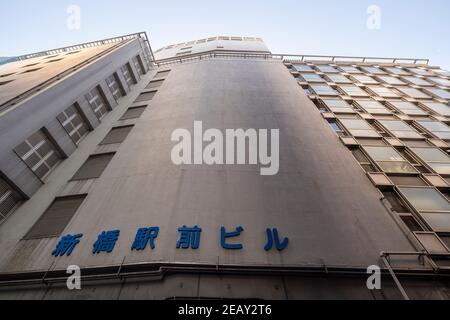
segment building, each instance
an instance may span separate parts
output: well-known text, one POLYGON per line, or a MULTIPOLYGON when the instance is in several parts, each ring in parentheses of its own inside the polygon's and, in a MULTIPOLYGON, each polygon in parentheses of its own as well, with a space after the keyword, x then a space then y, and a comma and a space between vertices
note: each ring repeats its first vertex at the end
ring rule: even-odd
POLYGON ((145 33, 126 36, 18 57, 16 61, 0 67, 0 171, 1 175, 0 218, 0 299, 135 299, 230 298, 287 299, 449 299, 450 215, 450 107, 450 74, 422 59, 391 59, 273 54, 259 37, 215 37, 165 47, 153 53, 145 33), (196 121, 202 121, 204 128, 279 130, 279 174, 263 176, 256 165, 175 165, 171 158, 174 144, 170 137, 180 128, 192 132, 196 121), (66 287, 68 265, 80 266, 83 289, 70 291, 66 287), (368 267, 379 266, 382 271, 382 290, 367 289, 368 267))

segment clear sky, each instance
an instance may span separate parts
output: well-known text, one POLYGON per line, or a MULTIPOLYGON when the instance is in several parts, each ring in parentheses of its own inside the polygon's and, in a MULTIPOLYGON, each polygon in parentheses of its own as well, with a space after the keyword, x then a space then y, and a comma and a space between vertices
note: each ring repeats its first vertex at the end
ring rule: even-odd
POLYGON ((147 31, 153 50, 169 44, 194 40, 217 35, 244 36, 255 36, 262 37, 273 53, 345 55, 415 58, 429 58, 433 64, 450 70, 450 1, 446 0, 288 0, 225 0, 221 1, 209 0, 68 0, 3 0, 0 9, 0 56, 12 56, 141 31, 147 31), (67 8, 71 5, 77 5, 81 11, 80 29, 70 30, 67 25, 68 15, 67 8), (376 5, 380 10, 380 20, 373 12, 369 15, 367 11, 370 5, 376 5), (379 28, 367 28, 368 18, 372 26, 377 26, 379 21, 379 28))

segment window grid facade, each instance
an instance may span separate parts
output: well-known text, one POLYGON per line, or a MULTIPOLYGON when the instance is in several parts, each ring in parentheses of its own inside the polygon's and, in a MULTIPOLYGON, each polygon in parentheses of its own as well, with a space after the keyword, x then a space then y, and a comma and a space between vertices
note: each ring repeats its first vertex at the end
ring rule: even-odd
POLYGON ((0 223, 4 221, 7 217, 17 206, 21 202, 21 198, 18 194, 4 179, 0 177, 0 223))
POLYGON ((117 102, 124 94, 122 89, 120 86, 117 74, 115 73, 109 77, 104 80, 106 81, 108 88, 109 88, 111 93, 117 102))
POLYGON ((132 60, 138 74, 141 76, 144 74, 144 67, 141 60, 140 56, 137 56, 132 59, 132 60))
POLYGON ((304 91, 315 104, 322 115, 349 150, 374 184, 383 194, 400 218, 412 232, 433 232, 442 237, 450 233, 450 157, 448 151, 450 147, 450 75, 439 69, 421 65, 414 66, 398 64, 380 65, 376 64, 328 63, 316 62, 285 63, 304 91))
POLYGON ((136 82, 135 80, 134 80, 130 64, 128 63, 127 63, 121 67, 121 71, 125 79, 125 80, 130 88, 137 83, 136 82))
POLYGON ((66 131, 73 141, 77 146, 81 140, 88 134, 88 128, 83 118, 75 105, 73 105, 67 109, 60 114, 57 118, 66 131))
POLYGON ((95 114, 100 121, 108 112, 108 110, 106 102, 101 93, 98 87, 96 87, 86 94, 86 98, 95 114))
POLYGON ((37 176, 41 179, 45 178, 51 171, 59 163, 61 158, 53 144, 49 140, 44 133, 40 130, 27 139, 14 150, 17 154, 37 176))

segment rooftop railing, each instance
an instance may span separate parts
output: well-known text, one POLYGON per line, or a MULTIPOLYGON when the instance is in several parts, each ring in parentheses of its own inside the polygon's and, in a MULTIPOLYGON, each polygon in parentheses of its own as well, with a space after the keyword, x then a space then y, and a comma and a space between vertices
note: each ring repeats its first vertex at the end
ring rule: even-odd
POLYGON ((28 54, 17 57, 17 60, 25 60, 38 57, 54 55, 63 53, 67 53, 76 51, 84 49, 108 44, 112 44, 125 41, 134 39, 139 38, 143 39, 148 47, 151 56, 151 60, 154 61, 154 57, 151 48, 146 32, 142 32, 116 37, 110 38, 102 40, 84 43, 76 45, 70 46, 54 49, 28 54))
POLYGON ((379 64, 395 64, 418 65, 423 65, 425 66, 429 64, 429 59, 401 58, 391 58, 369 57, 336 56, 314 55, 303 55, 281 54, 273 54, 269 52, 263 52, 216 50, 190 54, 180 56, 157 60, 156 63, 159 66, 171 64, 182 63, 210 58, 228 58, 261 59, 268 59, 279 60, 295 64, 296 63, 317 62, 340 63, 356 63, 379 64))
POLYGON ((297 62, 311 62, 324 61, 334 63, 374 63, 397 64, 412 64, 429 65, 429 59, 402 58, 392 58, 370 57, 348 56, 337 56, 315 55, 303 55, 281 54, 274 54, 273 56, 285 61, 294 63, 297 62))

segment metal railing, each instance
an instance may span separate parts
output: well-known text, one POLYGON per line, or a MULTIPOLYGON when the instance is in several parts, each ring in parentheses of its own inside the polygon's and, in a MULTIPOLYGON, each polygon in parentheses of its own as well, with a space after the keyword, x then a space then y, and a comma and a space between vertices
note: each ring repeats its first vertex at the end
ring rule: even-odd
POLYGON ((181 56, 157 60, 155 62, 157 66, 162 66, 166 65, 183 63, 188 62, 199 60, 203 60, 213 58, 232 58, 255 59, 273 59, 271 52, 246 51, 240 51, 218 50, 212 50, 210 51, 202 52, 200 53, 188 54, 181 56))
POLYGON ((151 48, 146 32, 141 32, 137 33, 131 34, 106 39, 79 44, 60 48, 43 51, 24 55, 17 57, 17 60, 25 60, 38 57, 54 55, 64 53, 68 53, 84 49, 103 45, 116 43, 134 39, 139 38, 143 39, 147 45, 150 51, 151 56, 151 60, 154 61, 154 57, 151 48))
POLYGON ((408 64, 429 65, 429 59, 403 58, 393 58, 371 57, 349 56, 337 56, 315 55, 303 55, 281 54, 274 54, 273 56, 285 61, 294 63, 297 62, 315 62, 319 61, 323 62, 342 63, 371 63, 394 64, 408 64))
POLYGON ((296 63, 317 62, 340 63, 356 63, 379 64, 394 64, 417 65, 427 66, 429 63, 429 59, 401 58, 360 57, 344 56, 307 55, 275 54, 268 52, 240 51, 215 50, 204 52, 196 53, 156 60, 157 66, 162 66, 172 64, 176 64, 211 58, 224 58, 265 59, 269 59, 282 61, 294 64, 296 63))

